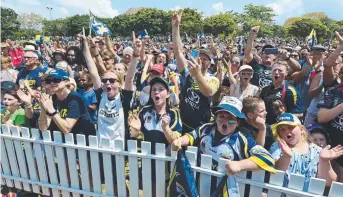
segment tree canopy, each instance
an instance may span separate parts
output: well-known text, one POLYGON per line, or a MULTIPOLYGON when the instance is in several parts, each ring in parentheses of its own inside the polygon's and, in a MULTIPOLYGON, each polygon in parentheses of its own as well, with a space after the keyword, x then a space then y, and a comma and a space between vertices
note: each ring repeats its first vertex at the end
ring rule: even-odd
MULTIPOLYGON (((319 39, 330 39, 334 31, 343 31, 343 20, 337 21, 330 19, 325 13, 317 12, 304 14, 303 16, 290 18, 285 21, 284 25, 276 25, 274 21, 275 14, 271 8, 261 5, 248 4, 244 6, 243 12, 239 13, 231 11, 210 16, 205 17, 203 13, 196 9, 188 8, 183 9, 183 14, 181 24, 181 32, 193 37, 203 31, 207 34, 229 38, 240 35, 247 36, 250 30, 253 26, 260 26, 259 37, 279 37, 283 38, 292 37, 303 39, 311 32, 312 28, 316 30, 319 39)), ((43 34, 49 36, 57 35, 62 36, 74 36, 82 31, 83 27, 87 33, 89 30, 89 15, 75 15, 68 17, 59 19, 51 20, 46 19, 35 13, 23 14, 18 15, 13 9, 1 7, 1 21, 2 25, 1 32, 1 39, 16 39, 24 37, 27 39, 33 38, 35 34, 43 34)), ((132 31, 141 32, 146 29, 150 35, 165 36, 171 33, 171 16, 174 11, 166 11, 155 8, 140 8, 132 12, 127 12, 112 18, 97 18, 108 26, 113 33, 113 36, 130 36, 132 31)))

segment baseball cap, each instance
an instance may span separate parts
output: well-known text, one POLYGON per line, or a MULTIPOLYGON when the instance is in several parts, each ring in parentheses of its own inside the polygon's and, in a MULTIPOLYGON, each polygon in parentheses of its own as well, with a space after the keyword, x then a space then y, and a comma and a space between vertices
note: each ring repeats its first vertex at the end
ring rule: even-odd
POLYGON ((326 48, 324 46, 320 45, 317 45, 313 46, 311 51, 325 52, 326 50, 326 48))
POLYGON ((329 136, 328 133, 324 127, 324 126, 321 125, 317 123, 311 123, 313 124, 309 124, 306 128, 307 130, 310 134, 315 133, 321 133, 325 137, 328 144, 331 142, 329 141, 331 141, 329 136))
POLYGON ((154 64, 150 69, 149 71, 155 71, 161 74, 163 74, 164 70, 164 66, 161 64, 154 64))
POLYGON ((164 47, 164 48, 161 49, 161 52, 168 52, 168 49, 164 47))
POLYGON ((209 57, 210 61, 212 61, 212 57, 213 57, 212 53, 209 51, 204 49, 200 49, 199 52, 199 54, 203 54, 209 57))
POLYGON ((55 54, 58 53, 64 55, 66 53, 64 49, 59 48, 55 49, 55 51, 51 54, 55 54))
POLYGON ((49 70, 44 74, 40 77, 44 80, 49 77, 55 78, 56 79, 69 80, 69 76, 68 73, 61 69, 51 69, 49 70))
POLYGON ((246 119, 246 117, 241 111, 243 107, 243 105, 241 101, 238 98, 230 96, 224 96, 217 107, 213 108, 212 113, 215 114, 222 111, 227 112, 240 119, 246 119))
POLYGON ((238 72, 240 72, 244 70, 248 69, 252 71, 253 71, 253 68, 249 65, 242 65, 241 67, 240 65, 238 72))
POLYGON ((150 82, 149 86, 150 84, 151 88, 154 84, 159 83, 163 84, 168 91, 170 90, 169 87, 168 81, 166 79, 159 77, 154 77, 150 82))
POLYGON ((2 81, 1 84, 1 91, 3 91, 14 90, 16 86, 16 84, 10 81, 2 81))
POLYGON ((133 54, 133 48, 129 47, 126 47, 123 51, 123 55, 127 54, 132 56, 133 54))
POLYGON ((267 44, 263 46, 262 49, 262 54, 266 48, 276 48, 274 46, 270 44, 267 44))
POLYGON ((272 125, 272 129, 273 133, 276 137, 277 134, 276 131, 278 127, 278 126, 283 125, 287 125, 296 126, 301 125, 301 123, 299 119, 297 117, 290 113, 282 113, 277 119, 275 124, 272 125))

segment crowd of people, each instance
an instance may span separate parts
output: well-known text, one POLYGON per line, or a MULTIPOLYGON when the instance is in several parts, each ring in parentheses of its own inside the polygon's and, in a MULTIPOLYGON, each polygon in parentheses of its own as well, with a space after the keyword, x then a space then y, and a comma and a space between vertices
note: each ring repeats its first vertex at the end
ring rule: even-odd
MULTIPOLYGON (((57 39, 56 43, 38 45, 32 42, 21 44, 8 40, 2 44, 1 69, 1 123, 12 126, 38 128, 42 133, 48 130, 74 134, 95 135, 99 137, 100 143, 102 138, 109 138, 113 147, 115 139, 146 141, 165 144, 171 150, 181 150, 189 146, 198 146, 200 153, 212 156, 214 170, 220 158, 228 159, 226 166, 228 173, 233 174, 242 171, 265 170, 272 173, 278 170, 287 171, 284 184, 287 185, 289 173, 297 173, 305 176, 304 192, 308 190, 310 177, 325 179, 328 187, 334 181, 343 182, 343 81, 343 65, 342 61, 343 39, 336 31, 336 35, 339 45, 328 48, 318 45, 311 46, 305 45, 294 46, 257 41, 258 26, 251 28, 250 35, 242 47, 238 42, 207 42, 200 38, 194 43, 181 43, 180 26, 182 11, 172 15, 172 42, 154 43, 147 35, 138 40, 134 32, 129 46, 125 46, 121 43, 113 43, 109 35, 102 37, 78 36, 74 46, 64 45, 57 39)), ((229 190, 231 196, 236 196, 238 192, 232 179, 229 190)))

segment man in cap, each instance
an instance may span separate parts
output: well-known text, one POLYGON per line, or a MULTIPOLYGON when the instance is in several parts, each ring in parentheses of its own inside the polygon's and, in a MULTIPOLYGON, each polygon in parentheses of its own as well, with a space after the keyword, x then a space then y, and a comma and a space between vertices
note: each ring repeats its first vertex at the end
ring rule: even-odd
POLYGON ((173 43, 175 56, 177 61, 178 69, 182 76, 182 83, 181 87, 182 89, 181 93, 183 98, 180 103, 180 109, 183 126, 183 133, 187 133, 190 132, 199 126, 209 121, 211 116, 210 108, 212 101, 212 97, 217 91, 219 87, 219 80, 208 73, 208 68, 211 66, 212 54, 209 50, 200 50, 199 57, 196 61, 192 58, 188 63, 182 51, 182 46, 180 34, 180 29, 181 13, 175 13, 172 18, 173 43))
POLYGON ((47 69, 40 67, 39 55, 35 49, 35 46, 31 45, 26 45, 24 49, 25 53, 24 54, 24 58, 25 68, 21 69, 18 75, 16 82, 17 85, 22 85, 23 81, 26 80, 28 81, 28 86, 30 86, 30 88, 35 89, 39 88, 41 86, 41 82, 40 75, 44 73, 47 69))
POLYGON ((259 26, 256 26, 252 28, 250 32, 250 36, 248 40, 245 48, 244 57, 246 62, 253 67, 254 71, 254 75, 252 79, 252 84, 261 87, 272 84, 272 79, 271 68, 272 66, 275 62, 276 58, 276 54, 280 54, 282 59, 287 62, 290 67, 294 70, 298 70, 300 69, 300 65, 297 61, 290 57, 290 53, 285 50, 279 50, 274 53, 270 53, 266 51, 265 50, 269 48, 275 48, 273 45, 267 44, 262 48, 262 53, 261 57, 262 61, 260 65, 255 59, 254 59, 252 51, 254 40, 255 40, 259 30, 259 26))

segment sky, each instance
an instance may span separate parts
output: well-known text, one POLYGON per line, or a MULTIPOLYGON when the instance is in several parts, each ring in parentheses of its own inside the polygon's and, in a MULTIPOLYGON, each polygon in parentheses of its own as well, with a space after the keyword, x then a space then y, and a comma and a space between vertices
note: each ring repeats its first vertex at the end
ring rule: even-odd
POLYGON ((244 5, 251 3, 255 5, 264 5, 272 8, 277 16, 274 19, 276 23, 280 25, 284 24, 285 20, 291 17, 297 17, 310 12, 324 12, 331 18, 335 20, 343 20, 343 0, 257 0, 185 0, 105 0, 2 0, 1 6, 14 9, 18 13, 37 13, 50 20, 50 12, 47 7, 52 7, 52 19, 62 18, 76 14, 88 14, 90 9, 96 16, 107 17, 113 17, 123 13, 130 8, 145 7, 153 7, 165 10, 177 10, 181 8, 195 8, 203 12, 205 16, 213 15, 218 13, 232 10, 236 12, 242 12, 244 5))

